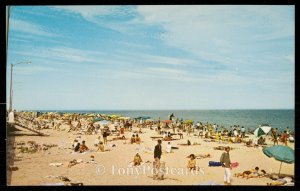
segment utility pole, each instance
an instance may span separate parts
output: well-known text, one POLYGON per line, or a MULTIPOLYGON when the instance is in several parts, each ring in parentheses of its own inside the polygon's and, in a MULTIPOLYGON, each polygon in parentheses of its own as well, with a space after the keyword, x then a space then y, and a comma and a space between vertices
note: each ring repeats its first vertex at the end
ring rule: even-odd
POLYGON ((13 69, 13 64, 11 64, 11 74, 10 78, 11 76, 10 81, 10 97, 9 112, 13 111, 12 110, 12 81, 13 77, 12 79, 13 71, 12 73, 13 69))

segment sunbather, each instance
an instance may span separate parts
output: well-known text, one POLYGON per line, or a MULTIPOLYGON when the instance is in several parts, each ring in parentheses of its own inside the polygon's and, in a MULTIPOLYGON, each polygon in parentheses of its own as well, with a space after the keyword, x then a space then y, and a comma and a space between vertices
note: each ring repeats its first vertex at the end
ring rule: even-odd
POLYGON ((267 185, 272 186, 280 186, 284 185, 288 183, 292 183, 292 181, 293 181, 291 177, 286 177, 284 178, 278 179, 270 183, 267 183, 267 185))
POLYGON ((235 177, 239 177, 242 176, 242 178, 248 178, 246 179, 252 178, 259 177, 259 172, 258 174, 259 167, 255 167, 255 169, 248 170, 241 173, 235 173, 234 175, 235 177))
POLYGON ((78 163, 76 159, 75 159, 71 161, 70 161, 68 165, 69 168, 76 165, 77 164, 79 164, 79 161, 78 163))
POLYGON ((133 164, 134 166, 138 166, 141 165, 142 160, 140 155, 137 153, 134 157, 133 164))

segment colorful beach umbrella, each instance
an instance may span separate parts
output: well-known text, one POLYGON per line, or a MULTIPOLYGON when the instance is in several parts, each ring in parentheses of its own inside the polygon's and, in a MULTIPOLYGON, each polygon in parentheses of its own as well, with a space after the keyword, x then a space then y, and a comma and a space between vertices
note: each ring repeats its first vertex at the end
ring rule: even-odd
POLYGON ((186 124, 190 124, 193 123, 193 120, 186 120, 182 123, 186 124))
POLYGON ((112 118, 118 118, 122 116, 120 115, 114 114, 109 116, 112 118))
POLYGON ((280 166, 279 173, 280 174, 282 163, 282 162, 292 164, 290 163, 294 163, 295 159, 295 155, 294 150, 287 146, 277 145, 276 146, 268 147, 264 149, 263 148, 263 153, 269 157, 272 157, 281 162, 280 166))
POLYGON ((93 114, 89 114, 86 116, 91 117, 95 117, 97 115, 95 114, 91 113, 93 114))
POLYGON ((119 117, 119 119, 126 120, 130 119, 130 117, 119 117))
POLYGON ((261 126, 254 130, 254 134, 256 137, 260 137, 260 136, 268 134, 272 128, 270 126, 264 125, 265 126, 261 126))

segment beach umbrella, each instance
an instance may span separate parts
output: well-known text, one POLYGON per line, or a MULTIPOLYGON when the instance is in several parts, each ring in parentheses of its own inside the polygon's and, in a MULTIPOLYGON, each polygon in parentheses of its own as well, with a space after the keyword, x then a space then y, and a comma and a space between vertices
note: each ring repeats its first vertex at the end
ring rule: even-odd
POLYGON ((254 135, 257 137, 261 137, 259 136, 265 135, 269 133, 271 129, 271 127, 266 125, 262 125, 264 126, 261 126, 254 130, 254 135))
POLYGON ((164 120, 161 122, 166 123, 172 123, 172 120, 164 120))
POLYGON ((122 116, 120 115, 114 114, 109 116, 112 118, 118 118, 122 116))
POLYGON ((277 160, 281 162, 279 172, 279 176, 281 170, 282 162, 292 164, 290 163, 294 163, 295 159, 295 157, 294 150, 287 146, 277 145, 276 146, 268 147, 264 149, 263 148, 263 153, 269 157, 273 157, 277 160))
POLYGON ((193 123, 193 120, 187 120, 182 123, 186 124, 190 124, 193 123))
POLYGON ((95 117, 97 115, 93 114, 89 114, 86 116, 91 117, 95 117))
POLYGON ((148 116, 140 116, 135 119, 143 119, 144 120, 152 118, 148 116))
POLYGON ((130 117, 119 117, 119 119, 126 120, 130 119, 130 117))
POLYGON ((101 118, 98 117, 98 118, 93 119, 93 122, 102 121, 105 119, 101 118))

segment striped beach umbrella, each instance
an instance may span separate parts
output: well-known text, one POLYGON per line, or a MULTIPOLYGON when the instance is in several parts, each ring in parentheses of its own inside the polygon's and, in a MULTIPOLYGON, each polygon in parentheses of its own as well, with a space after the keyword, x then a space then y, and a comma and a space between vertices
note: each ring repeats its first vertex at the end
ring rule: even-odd
POLYGON ((266 126, 261 126, 254 130, 254 134, 256 137, 260 137, 260 136, 268 134, 270 132, 271 128, 272 127, 268 126, 264 125, 266 126))

